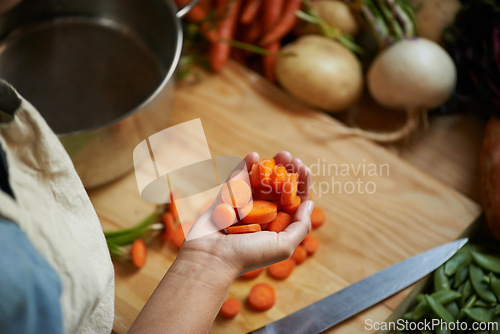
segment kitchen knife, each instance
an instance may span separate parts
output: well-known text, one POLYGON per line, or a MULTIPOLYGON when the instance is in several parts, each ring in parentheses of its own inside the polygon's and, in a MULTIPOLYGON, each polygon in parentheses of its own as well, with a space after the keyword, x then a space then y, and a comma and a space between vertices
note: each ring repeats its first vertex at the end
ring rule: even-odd
POLYGON ((292 333, 311 334, 319 333, 339 323, 389 297, 419 280, 433 271, 455 254, 468 241, 467 237, 437 247, 400 262, 351 285, 287 316, 249 333, 252 334, 288 334, 292 333))

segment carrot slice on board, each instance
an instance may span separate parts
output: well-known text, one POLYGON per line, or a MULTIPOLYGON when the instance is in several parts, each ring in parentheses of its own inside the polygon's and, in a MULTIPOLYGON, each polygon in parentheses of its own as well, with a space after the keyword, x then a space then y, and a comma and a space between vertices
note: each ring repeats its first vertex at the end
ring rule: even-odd
POLYGON ((147 248, 143 239, 136 239, 133 243, 131 249, 131 258, 133 263, 137 268, 141 268, 145 265, 147 252, 147 248))
POLYGON ((279 212, 274 220, 269 223, 268 227, 268 231, 272 231, 278 233, 284 231, 292 222, 292 217, 288 214, 284 212, 279 212))
POLYGON ((250 224, 248 225, 243 225, 231 226, 227 228, 227 233, 230 234, 235 234, 252 233, 261 231, 261 228, 259 224, 250 224))
POLYGON ((294 251, 291 257, 291 258, 296 264, 300 264, 302 263, 307 259, 308 255, 308 254, 306 250, 303 246, 299 245, 294 251))
POLYGON ((219 315, 224 318, 226 319, 230 319, 235 317, 239 312, 241 308, 241 305, 239 301, 233 298, 229 298, 224 301, 224 302, 219 311, 219 315))
POLYGON ((294 216, 299 207, 301 203, 301 201, 300 197, 296 196, 294 199, 292 204, 288 205, 282 205, 282 210, 292 216, 294 216))
POLYGON ((167 242, 171 241, 174 233, 175 227, 175 223, 174 225, 175 220, 173 215, 170 211, 166 211, 168 212, 165 212, 162 218, 164 226, 164 231, 161 236, 164 241, 167 242))
POLYGON ((273 170, 276 164, 275 163, 274 159, 263 159, 260 164, 260 176, 261 184, 264 185, 270 185, 270 177, 273 170))
POLYGON ((250 307, 256 311, 265 311, 269 309, 274 305, 276 297, 274 288, 270 285, 266 283, 259 283, 252 287, 249 295, 248 300, 250 307))
POLYGON ((264 224, 270 222, 276 218, 277 214, 277 208, 276 204, 271 202, 260 200, 255 200, 252 204, 252 208, 250 212, 242 219, 245 224, 264 224))
POLYGON ((273 278, 278 279, 284 279, 288 277, 292 272, 295 266, 295 262, 291 259, 290 258, 283 261, 276 263, 273 264, 268 267, 268 272, 273 278))
POLYGON ((304 240, 302 245, 306 250, 309 255, 311 255, 315 253, 319 245, 319 244, 318 240, 313 237, 309 237, 304 240))
POLYGON ((252 197, 252 191, 249 185, 244 180, 240 179, 233 179, 225 183, 221 191, 221 197, 223 202, 231 205, 237 208, 242 207, 248 204, 252 197))
POLYGON ((317 207, 315 207, 312 212, 311 215, 310 220, 311 218, 311 224, 313 229, 319 228, 325 221, 325 216, 324 212, 321 208, 317 207))
POLYGON ((227 227, 233 225, 236 220, 236 214, 234 209, 232 205, 225 203, 219 203, 215 208, 213 212, 213 219, 216 225, 221 229, 227 228, 227 227))
POLYGON ((246 279, 248 280, 253 279, 257 277, 263 272, 264 268, 259 268, 254 270, 253 270, 246 273, 240 276, 240 278, 246 279))
POLYGON ((281 204, 284 206, 293 204, 296 197, 297 197, 298 183, 298 175, 295 173, 289 173, 288 172, 286 181, 283 184, 282 189, 281 200, 281 204))

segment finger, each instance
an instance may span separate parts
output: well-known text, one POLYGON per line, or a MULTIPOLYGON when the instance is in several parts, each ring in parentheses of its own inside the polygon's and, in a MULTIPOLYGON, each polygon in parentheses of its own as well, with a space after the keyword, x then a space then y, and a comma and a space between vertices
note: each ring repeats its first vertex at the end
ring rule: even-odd
POLYGON ((311 172, 310 170, 307 166, 303 165, 299 168, 298 187, 298 194, 301 199, 302 203, 308 200, 309 198, 311 182, 311 172))
POLYGON ((291 163, 292 159, 292 155, 287 151, 281 151, 274 156, 274 159, 277 165, 287 166, 291 163))
POLYGON ((287 171, 290 173, 298 173, 300 168, 303 164, 301 160, 297 158, 293 158, 291 161, 291 162, 287 167, 287 171))
POLYGON ((314 202, 309 200, 308 200, 300 205, 294 218, 294 222, 287 227, 284 232, 280 232, 278 235, 279 238, 283 237, 286 241, 282 241, 285 243, 284 247, 292 246, 294 250, 311 230, 311 225, 310 216, 314 207, 314 202))
POLYGON ((259 154, 255 152, 250 152, 244 159, 246 163, 247 169, 249 171, 250 171, 253 165, 253 164, 258 163, 260 159, 259 154))

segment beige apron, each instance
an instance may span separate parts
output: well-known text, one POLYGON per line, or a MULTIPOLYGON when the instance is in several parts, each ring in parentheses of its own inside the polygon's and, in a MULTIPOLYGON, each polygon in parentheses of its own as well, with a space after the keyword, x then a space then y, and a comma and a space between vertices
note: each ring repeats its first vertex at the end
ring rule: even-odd
POLYGON ((61 278, 63 289, 60 302, 63 315, 63 322, 65 333, 111 333, 114 311, 114 271, 100 223, 89 199, 68 155, 58 139, 35 108, 14 91, 8 84, 0 79, 0 108, 5 108, 0 113, 0 144, 6 154, 10 185, 15 195, 15 199, 0 190, 0 216, 16 222, 26 234, 39 253, 45 257, 61 278), (7 116, 15 111, 14 117, 7 116))

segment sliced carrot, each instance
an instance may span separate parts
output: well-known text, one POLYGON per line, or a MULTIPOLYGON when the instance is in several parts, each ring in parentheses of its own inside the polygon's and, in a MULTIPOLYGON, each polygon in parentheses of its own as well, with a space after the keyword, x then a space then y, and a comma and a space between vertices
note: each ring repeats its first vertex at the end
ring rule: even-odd
POLYGON ((274 159, 263 159, 260 164, 260 176, 261 184, 264 185, 270 185, 270 177, 273 170, 275 166, 275 162, 274 159))
POLYGON ((296 264, 300 264, 302 263, 307 259, 308 255, 308 254, 306 250, 303 246, 299 245, 294 251, 291 257, 291 258, 296 264))
POLYGON ((230 319, 235 317, 239 312, 241 308, 240 302, 237 300, 233 298, 229 298, 224 301, 224 302, 219 311, 219 315, 224 318, 226 319, 230 319))
POLYGON ((282 205, 282 210, 285 212, 289 214, 293 217, 298 209, 301 203, 301 200, 298 196, 294 198, 294 202, 292 204, 288 205, 282 205))
POLYGON ((260 7, 262 3, 262 0, 248 0, 245 5, 242 11, 242 16, 241 14, 240 22, 243 24, 247 24, 251 22, 255 19, 260 7))
MULTIPOLYGON (((272 55, 266 55, 262 57, 264 73, 265 76, 269 81, 274 83, 276 81, 275 76, 275 70, 276 56, 272 55)), ((265 46, 265 49, 271 52, 275 52, 275 53, 279 52, 281 45, 280 41, 275 41, 265 46)))
POLYGON ((296 11, 300 9, 301 3, 302 0, 287 0, 286 5, 281 15, 281 17, 268 31, 265 35, 261 42, 262 45, 266 46, 279 41, 292 30, 297 20, 296 11))
POLYGON ((145 265, 147 252, 147 248, 145 244, 144 240, 139 238, 134 241, 131 248, 131 259, 133 263, 137 268, 141 268, 145 265))
POLYGON ((175 230, 172 239, 172 243, 178 248, 180 248, 181 247, 183 242, 184 242, 185 237, 184 232, 181 225, 178 225, 175 230))
POLYGON ((220 229, 224 229, 231 225, 235 223, 236 219, 236 214, 234 209, 232 205, 225 203, 219 203, 215 208, 213 212, 213 219, 215 223, 220 229))
POLYGON ((274 220, 269 223, 268 227, 268 231, 272 231, 278 233, 284 231, 292 222, 292 217, 288 214, 284 212, 279 212, 274 220))
POLYGON ((252 233, 261 231, 261 226, 258 224, 250 224, 248 225, 243 225, 231 226, 227 228, 227 233, 230 234, 235 234, 252 233))
POLYGON ((250 212, 242 219, 245 224, 263 224, 268 223, 275 219, 277 215, 277 208, 276 204, 271 202, 260 200, 255 200, 252 204, 252 208, 250 212))
POLYGON ((281 194, 280 194, 275 191, 269 186, 264 186, 266 187, 255 189, 254 188, 253 194, 253 198, 256 200, 263 200, 275 202, 273 201, 279 201, 281 197, 281 194))
POLYGON ((283 183, 286 181, 287 177, 287 171, 285 166, 277 165, 273 170, 271 174, 271 184, 274 189, 278 192, 282 192, 283 183))
POLYGON ((260 171, 259 164, 253 164, 250 174, 250 179, 251 185, 253 189, 259 188, 261 186, 260 181, 260 171))
POLYGON ((252 198, 252 191, 250 187, 247 182, 242 179, 232 179, 225 183, 221 191, 221 197, 223 202, 233 206, 237 208, 246 206, 252 198))
POLYGON ((275 297, 275 292, 274 288, 270 285, 266 283, 259 283, 252 287, 249 295, 248 300, 250 307, 256 311, 265 311, 271 308, 275 303, 276 295, 275 297))
POLYGON ((317 249, 319 244, 318 240, 313 237, 309 237, 303 241, 303 246, 309 255, 311 255, 315 253, 317 249))
POLYGON ((314 207, 313 211, 312 211, 310 219, 311 219, 311 224, 313 229, 319 228, 325 221, 325 215, 322 209, 318 207, 314 207))
POLYGON ((240 278, 247 279, 247 280, 256 278, 257 277, 263 272, 264 268, 259 268, 252 271, 250 271, 240 276, 240 278))
POLYGON ((166 242, 167 242, 171 241, 174 233, 175 227, 175 220, 173 215, 172 212, 168 211, 166 212, 165 212, 162 218, 164 226, 164 231, 162 234, 162 239, 166 242))
POLYGON ((295 262, 291 259, 290 258, 283 261, 276 263, 273 264, 268 267, 268 272, 273 278, 278 279, 284 279, 288 277, 292 272, 295 266, 295 262))
POLYGON ((242 219, 248 215, 251 211, 253 207, 253 201, 249 201, 251 202, 247 205, 241 208, 238 208, 236 209, 238 216, 237 218, 239 219, 238 223, 242 223, 242 219))
POLYGON ((267 231, 268 229, 269 223, 264 223, 266 224, 260 224, 262 232, 263 231, 267 231))
POLYGON ((211 55, 210 59, 212 68, 215 71, 220 71, 228 61, 231 50, 231 45, 227 42, 233 38, 236 26, 237 16, 241 4, 241 0, 216 0, 217 8, 227 8, 225 15, 218 24, 217 31, 219 40, 211 45, 211 55))
POLYGON ((301 242, 300 245, 303 245, 306 239, 310 238, 312 235, 312 231, 310 231, 304 238, 301 242))
POLYGON ((281 204, 284 206, 293 204, 297 196, 298 184, 298 175, 295 173, 289 173, 288 172, 286 181, 283 183, 281 197, 281 204))

